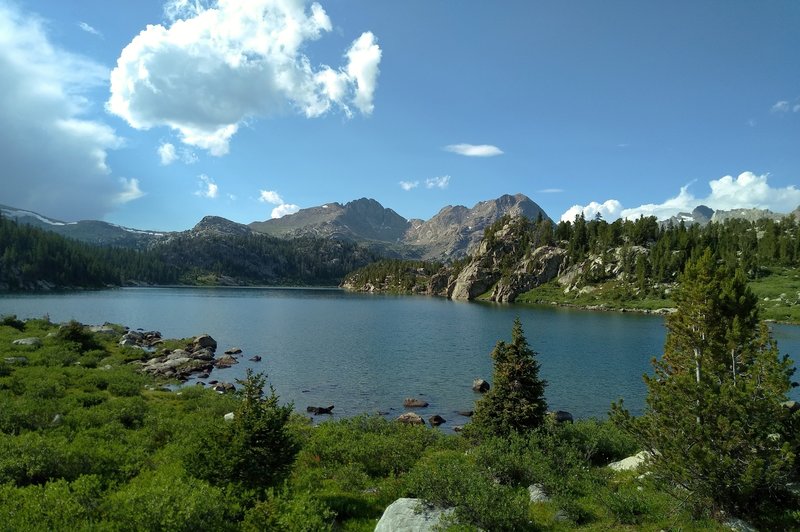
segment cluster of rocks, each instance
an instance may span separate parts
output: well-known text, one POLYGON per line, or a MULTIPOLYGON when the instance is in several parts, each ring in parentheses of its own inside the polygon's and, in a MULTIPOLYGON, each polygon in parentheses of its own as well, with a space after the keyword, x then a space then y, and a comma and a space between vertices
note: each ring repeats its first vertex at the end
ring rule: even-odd
POLYGON ((152 349, 163 342, 162 336, 159 331, 148 331, 128 330, 122 337, 119 343, 120 346, 136 347, 146 349, 152 349))
MULTIPOLYGON (((194 373, 208 373, 215 367, 215 353, 218 344, 210 335, 200 335, 183 349, 163 350, 160 354, 149 359, 142 364, 142 371, 155 376, 185 380, 194 373)), ((148 342, 148 333, 141 335, 142 342, 148 342)), ((123 341, 130 335, 130 331, 123 337, 123 341)), ((155 333, 151 338, 157 334, 160 342, 160 333, 155 333)))

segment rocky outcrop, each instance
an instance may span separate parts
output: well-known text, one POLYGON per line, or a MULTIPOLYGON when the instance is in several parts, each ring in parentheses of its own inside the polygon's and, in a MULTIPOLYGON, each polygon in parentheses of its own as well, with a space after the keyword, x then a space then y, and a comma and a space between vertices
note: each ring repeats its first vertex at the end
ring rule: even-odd
POLYGON ((470 261, 454 279, 452 292, 448 295, 453 299, 471 300, 491 290, 487 299, 499 302, 513 302, 522 293, 554 279, 560 272, 566 256, 566 251, 560 248, 549 246, 534 247, 526 252, 519 234, 529 231, 529 227, 518 218, 512 218, 488 238, 484 239, 470 261))
POLYGON ((421 499, 407 498, 400 498, 387 507, 375 528, 375 532, 431 532, 435 530, 440 530, 443 524, 442 518, 453 513, 454 509, 437 509, 426 506, 421 499))
POLYGON ((409 408, 422 408, 426 407, 430 404, 423 400, 416 398, 405 398, 404 403, 404 407, 409 408))
MULTIPOLYGON (((209 373, 215 366, 214 354, 217 343, 213 338, 207 335, 202 335, 197 337, 183 349, 164 350, 147 359, 142 363, 142 371, 158 377, 186 380, 191 375, 197 373, 209 373)), ((147 333, 142 337, 147 339, 147 333)), ((160 334, 157 335, 160 341, 160 334)))
POLYGON ((490 299, 499 302, 514 302, 519 295, 554 279, 558 274, 566 258, 566 251, 560 248, 548 246, 543 246, 533 251, 531 255, 519 262, 515 270, 509 275, 501 278, 494 287, 490 299))

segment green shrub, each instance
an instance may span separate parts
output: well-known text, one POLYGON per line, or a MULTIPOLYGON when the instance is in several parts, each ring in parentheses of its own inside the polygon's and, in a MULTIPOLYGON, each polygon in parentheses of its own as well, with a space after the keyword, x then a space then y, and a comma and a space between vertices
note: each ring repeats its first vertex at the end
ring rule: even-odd
POLYGON ((524 488, 513 488, 497 483, 479 466, 469 456, 457 451, 443 451, 429 454, 421 460, 408 475, 406 480, 409 493, 424 500, 428 503, 441 508, 454 507, 453 519, 459 524, 475 526, 485 530, 510 531, 529 530, 534 528, 529 518, 529 495, 524 488))
POLYGON ((613 515, 618 523, 626 525, 637 525, 641 524, 646 516, 652 512, 652 504, 644 492, 643 488, 626 484, 609 494, 604 501, 606 506, 613 515))
POLYGON ((83 476, 72 482, 61 480, 49 482, 42 486, 15 487, 9 484, 0 485, 0 522, 5 530, 80 530, 88 528, 89 523, 96 517, 96 510, 102 495, 98 478, 93 476, 83 476))
POLYGON ((270 386, 270 395, 263 397, 266 378, 247 369, 247 378, 239 383, 244 385, 233 422, 224 422, 221 416, 211 421, 204 431, 187 447, 186 466, 192 474, 217 484, 233 483, 246 489, 258 490, 277 485, 287 477, 299 448, 294 436, 287 428, 292 411, 292 405, 279 405, 277 396, 270 386))
POLYGON ((159 530, 182 531, 209 530, 227 530, 235 528, 227 518, 227 503, 223 492, 204 481, 190 477, 177 467, 171 467, 144 472, 106 499, 105 510, 116 528, 122 530, 159 530))
POLYGON ((56 337, 61 340, 77 344, 81 351, 88 351, 102 348, 95 335, 88 331, 84 325, 72 319, 69 323, 60 326, 56 337))
POLYGON ((268 530, 279 530, 285 532, 321 532, 333 529, 333 521, 334 513, 324 504, 306 491, 288 496, 270 493, 266 500, 257 504, 246 513, 242 526, 242 530, 257 532, 268 530))
POLYGON ((25 327, 25 322, 18 319, 16 315, 5 315, 0 318, 0 326, 7 326, 15 329, 19 331, 24 331, 25 327))
POLYGON ((611 422, 590 419, 559 425, 551 430, 557 430, 560 438, 570 446, 575 448, 587 462, 594 466, 602 466, 614 461, 633 455, 639 450, 636 440, 629 433, 625 432, 611 422))
POLYGON ((475 462, 485 469, 488 475, 503 484, 526 487, 537 481, 535 455, 529 450, 529 439, 515 433, 506 438, 493 437, 482 441, 480 445, 470 451, 475 462))
POLYGON ((305 443, 300 459, 301 463, 311 464, 319 467, 336 469, 342 465, 357 464, 370 478, 382 478, 407 472, 419 459, 427 449, 441 444, 444 439, 440 433, 418 426, 410 426, 386 420, 378 416, 361 416, 320 424, 312 433, 309 440, 305 443))

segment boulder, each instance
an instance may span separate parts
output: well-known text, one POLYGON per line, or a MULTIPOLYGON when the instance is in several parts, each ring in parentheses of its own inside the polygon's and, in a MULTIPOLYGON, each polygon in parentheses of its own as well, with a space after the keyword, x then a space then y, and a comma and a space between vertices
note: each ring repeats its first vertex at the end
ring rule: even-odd
POLYGON ((238 361, 233 357, 229 355, 225 355, 215 361, 216 367, 220 368, 224 368, 229 367, 235 364, 238 364, 238 361))
POLYGON ((650 453, 646 451, 642 451, 634 455, 619 461, 610 463, 608 467, 615 471, 631 471, 636 470, 650 457, 650 453))
POLYGON ((475 412, 471 410, 469 411, 457 411, 456 413, 461 416, 468 417, 472 417, 474 413, 475 412))
POLYGON ((234 355, 243 353, 241 348, 236 347, 234 348, 230 348, 224 351, 224 354, 229 355, 234 355))
POLYGON ((255 362, 260 362, 262 359, 262 357, 258 355, 256 355, 252 357, 248 360, 255 362))
POLYGON ((797 411, 800 410, 800 405, 797 401, 791 400, 790 401, 786 401, 781 403, 781 407, 782 406, 787 409, 792 413, 797 411))
POLYGON ((437 414, 432 416, 428 419, 428 420, 431 426, 435 427, 443 424, 447 421, 441 416, 437 414))
POLYGON ((226 413, 223 417, 224 421, 229 422, 235 421, 234 420, 235 416, 234 412, 228 412, 230 413, 226 413))
POLYGON ((572 414, 566 411, 557 410, 553 414, 553 419, 558 423, 564 423, 566 422, 573 423, 574 421, 572 414))
POLYGON ((441 529, 444 524, 441 519, 455 511, 451 508, 445 509, 439 509, 426 506, 421 499, 405 498, 400 498, 387 507, 375 528, 375 532, 430 532, 441 529))
POLYGON ((479 378, 473 380, 472 390, 479 393, 484 393, 489 391, 490 387, 489 383, 483 379, 479 378))
POLYGON ((425 423, 422 417, 415 413, 411 412, 406 413, 402 414, 396 419, 396 421, 407 424, 416 425, 424 425, 425 423))
POLYGON ((27 365, 28 361, 28 357, 19 356, 17 357, 8 357, 4 358, 4 362, 7 364, 14 365, 27 365))
POLYGON ((542 485, 540 484, 531 484, 528 488, 531 503, 546 503, 551 501, 550 497, 546 493, 542 485))
POLYGON ((315 415, 328 414, 328 415, 332 414, 332 410, 334 409, 334 404, 327 407, 313 406, 307 406, 307 412, 312 413, 315 415))
POLYGON ((194 338, 193 345, 197 348, 209 348, 215 351, 217 347, 217 343, 210 335, 204 334, 194 338))
POLYGON ((412 398, 408 397, 410 398, 405 398, 403 405, 407 408, 422 408, 426 407, 430 404, 423 400, 416 398, 412 398))
POLYGON ((38 347, 42 346, 42 340, 37 337, 31 337, 19 339, 12 341, 12 345, 18 345, 38 347))

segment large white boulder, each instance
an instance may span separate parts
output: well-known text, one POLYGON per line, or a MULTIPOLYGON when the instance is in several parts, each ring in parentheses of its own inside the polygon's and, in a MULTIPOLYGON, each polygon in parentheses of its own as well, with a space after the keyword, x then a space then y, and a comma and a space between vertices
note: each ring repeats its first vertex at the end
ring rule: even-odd
POLYGON ((375 528, 375 532, 426 532, 433 531, 441 522, 442 517, 453 512, 453 509, 437 509, 427 507, 421 499, 409 498, 400 498, 387 507, 375 528))
POLYGON ((642 451, 634 455, 619 461, 610 463, 608 467, 615 471, 631 471, 636 470, 650 457, 650 453, 646 451, 642 451))

